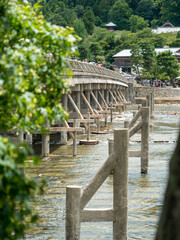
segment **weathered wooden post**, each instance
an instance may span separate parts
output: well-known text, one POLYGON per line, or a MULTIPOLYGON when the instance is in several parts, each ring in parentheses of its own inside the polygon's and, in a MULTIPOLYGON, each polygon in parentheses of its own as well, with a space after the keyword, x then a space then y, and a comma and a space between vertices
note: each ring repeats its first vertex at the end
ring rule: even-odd
MULTIPOLYGON (((49 143, 50 139, 50 136, 48 132, 43 133, 45 134, 42 134, 42 156, 44 157, 49 155, 50 149, 49 143)), ((46 131, 48 130, 50 126, 49 121, 50 120, 46 119, 45 128, 46 131)))
POLYGON ((143 123, 141 131, 141 173, 147 173, 148 168, 149 156, 149 134, 150 116, 150 112, 149 107, 142 107, 142 121, 143 123))
MULTIPOLYGON (((88 121, 87 126, 88 124, 87 137, 87 141, 91 140, 90 139, 90 121, 88 121)), ((90 112, 86 113, 88 114, 88 120, 90 120, 90 112)))
POLYGON ((129 150, 128 152, 129 144, 129 129, 125 129, 115 130, 114 131, 114 151, 116 155, 117 159, 116 168, 115 166, 114 174, 113 191, 114 195, 113 204, 114 204, 115 216, 113 224, 113 240, 126 240, 127 238, 127 230, 128 208, 128 160, 129 150))
POLYGON ((154 112, 153 114, 154 110, 154 93, 153 91, 150 95, 151 104, 150 105, 151 108, 150 113, 151 113, 150 117, 153 118, 154 116, 154 112))
POLYGON ((142 101, 142 106, 145 107, 147 106, 147 101, 148 100, 144 99, 142 101))
POLYGON ((66 240, 79 240, 80 238, 80 205, 81 191, 81 187, 77 186, 67 186, 66 189, 66 240))
POLYGON ((105 128, 107 125, 107 106, 105 106, 105 128))
POLYGON ((113 105, 111 101, 110 107, 111 119, 111 124, 113 121, 113 105))
POLYGON ((149 108, 150 112, 150 116, 152 116, 152 101, 151 94, 147 95, 149 96, 146 96, 147 101, 147 105, 149 108))
MULTIPOLYGON (((77 154, 77 133, 78 132, 74 131, 73 145, 73 156, 76 156, 77 154)), ((77 120, 75 119, 74 118, 73 123, 74 128, 78 127, 77 126, 77 120)))

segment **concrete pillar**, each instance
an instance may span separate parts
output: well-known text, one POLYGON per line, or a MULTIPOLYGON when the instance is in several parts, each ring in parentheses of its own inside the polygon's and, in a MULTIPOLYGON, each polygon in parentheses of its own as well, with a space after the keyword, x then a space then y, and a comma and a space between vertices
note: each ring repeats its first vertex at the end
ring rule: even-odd
POLYGON ((80 238, 80 203, 81 191, 81 187, 77 186, 67 186, 66 189, 66 240, 79 240, 80 238))
POLYGON ((114 131, 114 151, 117 157, 117 161, 114 173, 113 191, 114 195, 113 203, 115 212, 115 219, 113 223, 113 240, 126 240, 127 238, 127 230, 128 208, 128 170, 129 140, 129 129, 125 129, 115 130, 114 131))

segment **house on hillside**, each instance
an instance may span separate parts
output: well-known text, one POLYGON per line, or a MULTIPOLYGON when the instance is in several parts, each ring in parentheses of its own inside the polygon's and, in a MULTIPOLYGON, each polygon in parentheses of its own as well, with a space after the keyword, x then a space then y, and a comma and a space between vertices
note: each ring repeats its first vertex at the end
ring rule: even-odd
MULTIPOLYGON (((114 62, 113 64, 117 66, 120 70, 120 72, 127 72, 131 73, 131 64, 130 59, 131 53, 131 49, 125 49, 121 51, 113 56, 114 60, 114 62)), ((163 48, 157 48, 155 49, 156 53, 157 53, 170 50, 177 59, 180 64, 180 48, 173 48, 165 47, 163 48)))
POLYGON ((156 29, 152 29, 153 32, 158 34, 163 33, 172 32, 176 32, 180 31, 180 27, 174 27, 168 20, 167 22, 160 27, 159 27, 156 29))

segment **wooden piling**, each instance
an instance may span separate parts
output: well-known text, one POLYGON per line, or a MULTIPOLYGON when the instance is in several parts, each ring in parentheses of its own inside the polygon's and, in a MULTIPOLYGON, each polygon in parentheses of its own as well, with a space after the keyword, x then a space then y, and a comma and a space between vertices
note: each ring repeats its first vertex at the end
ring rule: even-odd
MULTIPOLYGON (((74 134, 73 145, 73 156, 76 156, 77 154, 77 133, 75 130, 74 134)), ((77 125, 77 121, 75 118, 73 122, 73 127, 75 127, 76 129, 77 125)))
POLYGON ((116 165, 114 172, 114 176, 113 189, 114 197, 113 202, 115 213, 115 218, 113 224, 113 240, 123 240, 127 239, 127 230, 128 208, 128 162, 129 134, 129 129, 125 129, 115 130, 114 131, 114 151, 117 158, 117 162, 116 165))
POLYGON ((149 156, 149 130, 150 116, 150 112, 149 107, 142 107, 142 123, 143 123, 141 131, 141 173, 147 173, 148 168, 149 156))
POLYGON ((67 186, 66 189, 66 240, 79 240, 80 238, 80 205, 81 191, 81 187, 77 186, 67 186))
MULTIPOLYGON (((88 121, 87 126, 88 124, 87 137, 87 141, 91 140, 90 139, 90 121, 88 121)), ((90 112, 86 113, 88 114, 88 120, 90 120, 90 112)))
MULTIPOLYGON (((50 147, 49 144, 50 146, 49 140, 50 142, 50 136, 48 132, 47 132, 43 134, 42 137, 42 156, 45 157, 49 155, 50 151, 50 147)), ((47 120, 46 118, 45 129, 48 130, 50 126, 48 118, 47 120)))

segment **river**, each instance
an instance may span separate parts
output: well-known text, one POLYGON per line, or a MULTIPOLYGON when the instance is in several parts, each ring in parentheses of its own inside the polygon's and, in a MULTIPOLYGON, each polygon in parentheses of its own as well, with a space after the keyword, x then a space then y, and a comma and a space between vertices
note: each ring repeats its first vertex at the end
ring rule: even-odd
MULTIPOLYGON (((28 231, 26 235, 26 240, 65 240, 65 193, 67 185, 78 185, 84 187, 91 179, 108 156, 108 143, 107 138, 113 138, 113 129, 123 127, 123 120, 132 118, 131 110, 136 107, 129 107, 127 111, 120 116, 118 114, 114 116, 113 123, 108 125, 109 130, 107 134, 91 134, 91 139, 99 140, 99 144, 91 146, 78 145, 77 150, 77 156, 72 157, 72 144, 71 140, 67 145, 51 145, 51 158, 46 158, 40 163, 39 167, 31 167, 30 174, 39 178, 44 177, 48 178, 48 183, 45 194, 39 197, 34 205, 35 210, 39 213, 40 217, 38 224, 28 231)), ((151 121, 153 125, 150 132, 150 144, 149 167, 148 174, 142 175, 140 172, 140 158, 129 158, 128 211, 128 240, 140 239, 153 240, 161 208, 168 175, 168 166, 171 155, 176 144, 179 126, 179 121, 180 105, 156 105, 154 117, 151 121)), ((95 239, 102 240, 112 240, 112 223, 104 222, 98 223, 81 223, 81 240, 91 240, 95 239)), ((104 183, 88 204, 87 207, 95 208, 112 207, 112 175, 104 183)), ((135 149, 140 148, 140 134, 136 134, 130 141, 130 148, 135 149)), ((85 139, 87 135, 78 135, 78 139, 85 139)))

